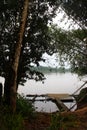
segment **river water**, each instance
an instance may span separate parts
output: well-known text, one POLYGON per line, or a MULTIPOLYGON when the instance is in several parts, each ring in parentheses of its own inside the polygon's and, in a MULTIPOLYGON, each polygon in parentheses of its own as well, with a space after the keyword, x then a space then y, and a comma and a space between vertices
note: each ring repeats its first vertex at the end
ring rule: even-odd
MULTIPOLYGON (((39 82, 37 82, 33 80, 28 80, 25 84, 24 86, 19 86, 18 92, 21 94, 25 95, 30 94, 40 94, 55 93, 64 93, 73 94, 83 83, 84 82, 80 80, 76 74, 68 73, 50 73, 45 75, 46 79, 44 82, 45 83, 39 82)), ((54 103, 50 102, 35 102, 34 106, 35 106, 37 111, 53 112, 58 110, 57 106, 54 103)), ((68 103, 66 104, 68 107, 69 108, 75 104, 75 102, 73 103, 68 103)), ((76 108, 75 106, 74 109, 76 108)))
MULTIPOLYGON (((20 94, 26 96, 28 94, 43 94, 54 93, 52 94, 65 93, 72 94, 84 83, 83 81, 87 80, 83 78, 81 81, 78 76, 76 74, 68 73, 49 73, 45 75, 46 79, 44 82, 45 83, 39 82, 41 81, 37 82, 33 80, 28 80, 24 85, 24 86, 19 85, 18 92, 20 94)), ((58 109, 56 105, 50 101, 48 102, 44 101, 46 102, 35 102, 34 105, 37 111, 53 112, 58 111, 58 109)), ((67 108, 71 108, 76 102, 72 103, 68 103, 64 104, 69 107, 67 108)), ((4 79, 0 77, 0 83, 1 81, 4 85, 4 79)), ((77 109, 76 108, 76 106, 75 106, 73 110, 77 109)))
POLYGON ((46 79, 45 81, 44 79, 44 83, 40 82, 41 81, 37 82, 33 80, 28 80, 25 84, 24 86, 19 86, 19 88, 18 92, 22 94, 22 93, 25 94, 39 94, 54 93, 67 93, 71 94, 80 87, 80 85, 84 82, 80 81, 80 80, 76 74, 68 73, 50 73, 45 75, 46 79))

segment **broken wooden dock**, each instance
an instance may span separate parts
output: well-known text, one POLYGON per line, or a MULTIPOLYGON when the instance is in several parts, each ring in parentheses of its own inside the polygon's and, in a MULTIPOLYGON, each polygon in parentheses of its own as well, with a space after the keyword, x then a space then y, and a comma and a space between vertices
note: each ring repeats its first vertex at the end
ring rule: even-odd
POLYGON ((74 98, 68 94, 62 93, 64 94, 46 94, 36 95, 38 94, 32 95, 30 94, 25 96, 30 98, 31 99, 27 99, 32 102, 39 101, 51 101, 55 103, 60 111, 68 111, 69 110, 68 107, 63 103, 68 102, 73 102, 74 100, 74 98), (39 96, 39 100, 38 98, 39 96))

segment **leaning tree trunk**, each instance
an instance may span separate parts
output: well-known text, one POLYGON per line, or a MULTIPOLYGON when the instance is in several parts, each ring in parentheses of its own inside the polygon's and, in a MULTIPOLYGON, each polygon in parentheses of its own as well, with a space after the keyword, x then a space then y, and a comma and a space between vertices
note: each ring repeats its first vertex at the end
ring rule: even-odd
POLYGON ((17 74, 19 62, 21 50, 23 39, 24 34, 25 30, 26 23, 28 12, 29 0, 25 0, 24 2, 24 6, 23 10, 22 15, 20 26, 20 30, 18 36, 18 43, 17 41, 16 46, 12 62, 10 66, 9 65, 9 70, 5 80, 5 84, 4 89, 5 100, 7 104, 8 105, 10 106, 13 113, 16 111, 16 98, 17 90, 16 92, 17 78, 17 74))

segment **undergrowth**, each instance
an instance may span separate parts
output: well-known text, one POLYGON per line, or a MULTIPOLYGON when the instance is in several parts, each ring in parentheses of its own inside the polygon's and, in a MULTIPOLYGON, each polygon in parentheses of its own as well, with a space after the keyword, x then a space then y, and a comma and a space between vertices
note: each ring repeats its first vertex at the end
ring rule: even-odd
POLYGON ((18 96, 17 99, 17 109, 15 114, 13 114, 10 112, 10 108, 8 106, 1 104, 0 107, 0 130, 24 130, 24 121, 27 117, 28 120, 32 120, 35 116, 35 111, 33 105, 27 101, 24 97, 20 96, 18 96))
POLYGON ((18 95, 17 102, 17 111, 16 109, 17 113, 20 113, 23 117, 24 118, 28 118, 30 120, 35 117, 35 113, 36 115, 35 110, 35 109, 33 105, 31 105, 33 104, 29 102, 25 97, 18 95))
POLYGON ((64 116, 60 113, 58 113, 56 114, 54 116, 54 113, 51 117, 51 124, 49 128, 46 130, 68 130, 69 127, 69 130, 71 126, 71 128, 74 127, 78 127, 77 124, 76 120, 76 116, 72 115, 68 115, 64 116))

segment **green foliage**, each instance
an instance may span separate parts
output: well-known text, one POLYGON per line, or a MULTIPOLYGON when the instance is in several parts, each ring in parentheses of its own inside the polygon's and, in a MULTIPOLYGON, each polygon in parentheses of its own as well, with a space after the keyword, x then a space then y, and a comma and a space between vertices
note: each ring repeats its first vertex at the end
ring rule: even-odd
POLYGON ((24 117, 22 118, 28 118, 29 120, 33 118, 34 118, 35 114, 35 109, 33 105, 28 101, 27 102, 27 98, 26 100, 23 96, 18 95, 17 102, 17 110, 16 108, 17 113, 18 113, 22 114, 20 115, 24 117))
POLYGON ((79 75, 83 75, 87 74, 87 50, 86 52, 87 48, 87 40, 86 38, 87 34, 87 30, 85 29, 79 29, 75 30, 67 31, 61 29, 56 26, 52 26, 50 29, 50 34, 52 37, 53 42, 55 45, 55 47, 58 53, 58 56, 60 56, 60 63, 62 64, 67 61, 70 63, 72 72, 76 72, 79 75))
POLYGON ((0 130, 24 130, 23 123, 23 118, 21 114, 20 113, 18 114, 15 113, 15 114, 10 113, 10 109, 8 107, 4 106, 0 106, 0 130))
POLYGON ((39 71, 44 74, 51 73, 61 73, 70 72, 72 70, 68 69, 67 69, 63 67, 56 68, 58 67, 53 68, 51 67, 46 67, 40 66, 39 67, 35 67, 31 68, 37 71, 39 71))
POLYGON ((18 95, 17 102, 17 108, 16 113, 12 114, 9 107, 3 104, 1 104, 0 109, 0 130, 24 130, 24 120, 26 119, 30 121, 34 118, 36 117, 36 113, 34 108, 32 104, 27 101, 23 96, 18 95))
POLYGON ((70 129, 71 126, 71 128, 74 127, 78 127, 76 121, 76 116, 72 115, 64 115, 66 116, 62 115, 60 114, 62 113, 58 113, 54 115, 53 113, 51 120, 51 124, 50 128, 47 129, 50 130, 61 130, 61 129, 65 130, 70 129))
MULTIPOLYGON (((51 39, 48 32, 48 22, 51 22, 53 16, 55 16, 55 13, 58 7, 58 1, 47 0, 43 1, 37 0, 32 0, 34 1, 29 1, 29 10, 27 20, 24 37, 23 38, 23 42, 20 59, 19 64, 17 82, 17 86, 19 83, 23 85, 26 80, 29 79, 36 79, 37 76, 40 80, 44 78, 43 74, 31 70, 31 67, 35 65, 38 66, 39 66, 39 61, 44 60, 42 57, 42 54, 46 52, 51 55, 54 51, 54 46, 50 44, 51 39), (51 8, 51 10, 48 9, 51 8), (31 64, 32 62, 32 66, 31 64)), ((10 68, 10 62, 12 61, 16 45, 16 44, 18 40, 18 34, 20 26, 21 17, 21 13, 23 8, 23 4, 24 0, 16 0, 18 1, 12 0, 1 0, 0 5, 0 48, 0 62, 1 60, 0 69, 0 76, 2 76, 5 78, 7 74, 7 70, 10 68)))
POLYGON ((75 22, 78 21, 80 22, 78 22, 81 26, 82 28, 84 25, 87 26, 87 21, 86 23, 87 15, 87 1, 85 0, 78 0, 80 1, 76 0, 62 0, 61 3, 62 3, 62 7, 69 16, 70 17, 72 17, 75 22))
POLYGON ((54 114, 56 115, 52 115, 51 119, 51 123, 50 130, 59 130, 61 127, 62 119, 63 119, 60 114, 54 114))
POLYGON ((56 34, 52 36, 55 37, 55 40, 54 40, 57 47, 59 53, 61 57, 62 61, 66 61, 68 59, 69 63, 70 61, 72 72, 75 72, 79 74, 79 75, 83 75, 87 74, 87 50, 86 52, 87 48, 87 27, 86 29, 87 23, 87 1, 85 0, 78 0, 80 1, 74 0, 61 0, 61 8, 66 12, 70 19, 71 18, 72 18, 74 23, 77 23, 79 25, 80 29, 69 31, 68 32, 63 30, 64 31, 62 31, 58 29, 58 32, 56 28, 55 33, 56 34))
POLYGON ((7 128, 9 129, 7 130, 11 129, 9 130, 23 130, 23 119, 21 115, 19 114, 15 115, 11 115, 7 114, 4 118, 5 123, 6 127, 7 128))

